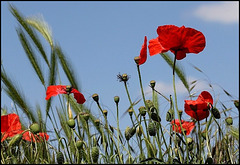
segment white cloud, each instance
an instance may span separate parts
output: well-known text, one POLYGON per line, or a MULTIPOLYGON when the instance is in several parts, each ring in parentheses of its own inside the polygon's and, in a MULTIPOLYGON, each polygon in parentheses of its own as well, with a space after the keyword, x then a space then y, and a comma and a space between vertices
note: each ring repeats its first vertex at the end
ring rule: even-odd
POLYGON ((238 23, 239 21, 239 2, 237 1, 232 1, 228 2, 223 2, 216 4, 207 4, 199 6, 200 7, 196 9, 193 14, 194 16, 206 21, 214 22, 218 22, 227 24, 232 23, 238 23))

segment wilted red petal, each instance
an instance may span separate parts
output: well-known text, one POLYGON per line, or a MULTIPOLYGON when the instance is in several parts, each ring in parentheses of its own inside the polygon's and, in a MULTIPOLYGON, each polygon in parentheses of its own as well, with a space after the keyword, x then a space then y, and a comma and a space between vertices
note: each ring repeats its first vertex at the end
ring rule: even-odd
POLYGON ((47 100, 51 98, 53 96, 55 96, 59 94, 67 94, 66 89, 66 85, 50 85, 52 86, 48 86, 46 93, 46 98, 45 99, 47 100))
POLYGON ((205 91, 204 91, 198 96, 197 100, 185 100, 184 108, 186 113, 190 116, 198 121, 199 121, 208 117, 209 115, 209 108, 208 104, 210 103, 213 104, 213 100, 211 94, 209 92, 205 91))
POLYGON ((148 49, 149 47, 149 52, 150 56, 151 56, 161 53, 166 52, 169 50, 165 50, 162 46, 158 40, 158 38, 154 39, 151 39, 149 42, 148 49))
POLYGON ((86 101, 84 95, 78 91, 78 90, 73 88, 71 92, 72 93, 74 93, 74 97, 77 101, 77 103, 82 104, 86 101))
POLYGON ((20 133, 21 131, 21 125, 19 117, 17 114, 12 113, 12 114, 5 115, 1 116, 1 132, 3 135, 2 139, 0 140, 3 141, 8 137, 13 137, 15 135, 20 133))
POLYGON ((139 63, 138 64, 140 65, 146 62, 147 56, 147 37, 145 36, 143 45, 142 46, 139 57, 140 57, 139 63))
POLYGON ((33 142, 38 141, 36 142, 40 142, 44 140, 44 137, 47 141, 49 139, 49 135, 46 134, 48 133, 43 133, 41 132, 36 135, 35 135, 29 131, 25 132, 23 135, 23 139, 27 141, 33 142))
MULTIPOLYGON (((195 124, 196 123, 192 122, 181 120, 182 126, 182 128, 186 131, 186 135, 189 135, 195 126, 195 124)), ((180 124, 179 119, 176 119, 171 121, 173 131, 180 133, 182 133, 180 124)))

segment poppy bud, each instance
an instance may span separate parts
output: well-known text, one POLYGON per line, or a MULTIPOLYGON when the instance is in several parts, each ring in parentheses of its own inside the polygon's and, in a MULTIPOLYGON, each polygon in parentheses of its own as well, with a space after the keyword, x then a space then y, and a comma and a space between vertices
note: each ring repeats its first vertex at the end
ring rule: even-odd
POLYGON ((74 128, 75 126, 75 120, 73 119, 69 119, 67 122, 67 123, 70 128, 74 128))
POLYGON ((136 127, 134 125, 131 129, 130 134, 131 134, 131 138, 136 132, 136 127))
POLYGON ((100 123, 100 120, 98 119, 97 118, 94 122, 97 127, 99 127, 100 123))
POLYGON ((167 112, 166 117, 166 121, 171 122, 173 120, 173 116, 174 110, 173 109, 169 109, 167 112))
POLYGON ((156 83, 156 81, 155 80, 151 80, 150 83, 151 88, 154 88, 156 83))
POLYGON ((125 130, 125 136, 126 140, 129 140, 131 137, 131 129, 128 125, 127 128, 125 130))
POLYGON ((148 127, 148 131, 150 136, 155 136, 156 135, 156 131, 157 131, 154 123, 152 122, 150 123, 149 123, 148 127))
POLYGON ((99 151, 98 147, 94 146, 96 147, 92 147, 91 155, 93 162, 93 163, 97 163, 99 156, 99 151))
POLYGON ((136 130, 137 135, 140 137, 141 137, 143 131, 141 126, 138 126, 136 130))
POLYGON ((18 145, 20 142, 23 136, 21 132, 20 134, 18 134, 14 136, 13 136, 8 145, 8 147, 15 146, 13 145, 18 145))
POLYGON ((178 112, 181 119, 182 116, 183 111, 182 110, 178 110, 178 112))
POLYGON ((127 74, 122 74, 122 79, 124 82, 128 81, 129 78, 127 74))
POLYGON ((115 103, 118 104, 120 99, 119 96, 115 96, 114 99, 115 103))
POLYGON ((139 107, 139 111, 141 115, 141 116, 145 116, 146 114, 146 108, 144 106, 140 106, 142 107, 139 107))
POLYGON ((30 128, 30 131, 34 134, 36 134, 40 132, 40 127, 38 123, 35 123, 31 124, 29 128, 30 128))
POLYGON ((133 109, 128 109, 128 114, 129 112, 130 117, 132 117, 133 111, 133 109))
POLYGON ((93 100, 98 103, 99 99, 98 93, 97 95, 96 93, 92 95, 93 100))
POLYGON ((151 107, 154 107, 154 105, 152 101, 150 100, 146 100, 146 103, 149 110, 150 110, 151 107))
POLYGON ((107 117, 108 111, 107 110, 103 110, 103 114, 107 117))
POLYGON ((85 113, 84 112, 83 117, 85 120, 87 122, 90 116, 89 113, 85 113))
POLYGON ((140 58, 141 57, 137 56, 134 58, 134 60, 138 66, 140 59, 140 58))
POLYGON ((76 145, 79 150, 83 148, 83 141, 82 140, 78 140, 76 143, 76 145))
POLYGON ((153 106, 151 107, 150 108, 150 112, 157 112, 157 109, 153 106))
POLYGON ((218 109, 214 107, 213 109, 212 107, 212 113, 215 118, 218 119, 220 118, 220 113, 218 109))
POLYGON ((57 152, 57 160, 58 164, 63 164, 64 160, 64 156, 62 152, 57 152))
POLYGON ((228 125, 232 125, 233 124, 233 120, 232 117, 227 117, 225 120, 227 124, 228 125))
POLYGON ((239 100, 234 100, 234 103, 235 107, 239 109, 239 100))
POLYGON ((161 122, 161 120, 160 116, 157 115, 157 113, 153 112, 151 114, 151 119, 157 122, 161 122))

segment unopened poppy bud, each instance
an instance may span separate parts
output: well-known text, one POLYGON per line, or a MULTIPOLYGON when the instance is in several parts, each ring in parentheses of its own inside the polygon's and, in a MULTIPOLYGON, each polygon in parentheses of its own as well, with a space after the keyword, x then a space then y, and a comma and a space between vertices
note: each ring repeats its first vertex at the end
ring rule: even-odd
POLYGON ((232 125, 233 124, 233 120, 232 117, 227 117, 225 120, 227 124, 228 125, 232 125))
POLYGON ((107 117, 108 111, 107 110, 103 110, 103 114, 107 117))
POLYGON ((100 121, 101 120, 97 119, 94 121, 96 126, 99 127, 100 123, 100 121))
POLYGON ((151 88, 154 88, 156 83, 156 81, 155 80, 151 80, 150 83, 151 88))
POLYGON ((149 110, 150 110, 151 107, 154 107, 154 105, 152 101, 150 100, 146 100, 146 103, 149 110))
POLYGON ((20 142, 23 136, 21 132, 20 134, 18 134, 14 136, 13 136, 8 145, 8 147, 15 146, 13 145, 18 145, 20 142))
POLYGON ((136 127, 134 125, 131 129, 131 133, 130 131, 131 134, 131 138, 136 132, 136 127))
POLYGON ((128 109, 128 114, 129 112, 130 117, 132 117, 133 111, 133 109, 128 109))
POLYGON ((69 119, 67 122, 67 123, 70 128, 74 128, 75 126, 75 120, 73 119, 69 119))
POLYGON ((213 116, 217 119, 220 119, 221 115, 220 117, 220 113, 218 109, 214 107, 213 109, 212 107, 212 112, 213 116))
POLYGON ((182 110, 178 110, 178 112, 181 119, 182 116, 183 111, 182 110))
POLYGON ((99 99, 98 93, 97 95, 96 93, 92 95, 93 100, 98 103, 99 99))
POLYGON ((134 58, 134 60, 138 66, 140 59, 140 58, 141 57, 137 56, 134 58))
POLYGON ((234 100, 234 103, 235 107, 239 109, 239 100, 234 100))
POLYGON ((174 110, 173 109, 169 109, 167 112, 166 117, 166 121, 171 122, 173 120, 173 116, 174 110))
POLYGON ((119 96, 115 96, 114 99, 115 103, 118 104, 120 99, 119 96))
POLYGON ((84 112, 83 117, 85 120, 85 121, 89 121, 88 120, 90 116, 89 113, 85 113, 84 112))
POLYGON ((150 136, 155 136, 156 134, 156 130, 157 132, 155 124, 152 122, 150 123, 149 123, 148 127, 148 131, 150 136))
POLYGON ((139 107, 139 111, 141 115, 141 116, 145 116, 146 114, 146 108, 144 106, 140 106, 142 107, 139 107))
POLYGON ((161 120, 160 116, 157 115, 157 113, 153 112, 151 114, 151 119, 157 122, 161 122, 161 120))
POLYGON ((141 126, 138 126, 136 130, 137 135, 140 137, 141 137, 143 131, 141 126))
POLYGON ((40 132, 40 127, 38 123, 35 123, 31 124, 29 128, 30 128, 30 131, 34 134, 36 134, 40 132))
POLYGON ((82 140, 78 140, 76 143, 76 145, 79 150, 83 148, 83 141, 82 140))
POLYGON ((68 94, 70 94, 72 90, 72 86, 71 85, 67 85, 66 88, 67 95, 68 94))
POLYGON ((58 165, 59 164, 63 164, 64 160, 64 156, 62 152, 57 152, 57 156, 56 154, 57 158, 58 165))
POLYGON ((93 163, 97 163, 99 156, 99 150, 97 146, 93 147, 92 148, 91 155, 93 162, 93 163))
POLYGON ((157 112, 157 109, 153 106, 151 107, 150 108, 150 112, 157 112))
POLYGON ((129 78, 127 74, 122 74, 122 80, 126 82, 126 80, 127 82, 129 78))
POLYGON ((125 130, 125 136, 126 140, 129 140, 131 137, 131 129, 128 125, 127 128, 125 130))

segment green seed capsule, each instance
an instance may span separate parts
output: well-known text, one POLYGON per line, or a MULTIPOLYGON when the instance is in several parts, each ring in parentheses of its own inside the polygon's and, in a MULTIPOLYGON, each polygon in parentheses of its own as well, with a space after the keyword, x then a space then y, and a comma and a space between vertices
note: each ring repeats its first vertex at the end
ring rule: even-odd
POLYGON ((150 83, 151 88, 154 88, 156 83, 156 81, 155 80, 151 80, 150 83))
POLYGON ((157 132, 155 124, 152 122, 150 123, 149 123, 148 127, 148 131, 150 136, 155 136, 156 134, 156 130, 157 132))
POLYGON ((108 111, 107 110, 103 110, 103 114, 107 117, 108 111))
POLYGON ((139 111, 141 115, 141 116, 145 116, 147 111, 146 112, 146 108, 144 106, 140 106, 142 107, 139 107, 139 111))
POLYGON ((232 125, 233 124, 233 120, 232 117, 227 117, 225 120, 227 124, 228 125, 232 125))
POLYGON ((166 121, 171 122, 173 119, 173 113, 174 113, 173 109, 169 109, 167 112, 166 117, 166 121))
POLYGON ((119 96, 115 96, 114 99, 115 103, 118 104, 120 99, 119 96))
POLYGON ((31 124, 29 128, 30 128, 30 131, 34 134, 36 134, 40 132, 40 127, 38 123, 35 123, 31 124))
POLYGON ((88 120, 90 116, 88 113, 85 113, 83 116, 83 118, 86 120, 84 121, 88 121, 88 120))
POLYGON ((99 127, 100 123, 100 121, 101 120, 97 119, 94 121, 96 126, 99 127))
POLYGON ((98 93, 97 95, 96 93, 92 95, 93 100, 96 102, 100 101, 99 100, 99 98, 98 93))
POLYGON ((75 126, 75 120, 73 119, 69 119, 67 122, 67 123, 70 128, 74 128, 75 126))
POLYGON ((152 101, 150 100, 146 100, 146 103, 149 110, 150 110, 151 107, 154 107, 154 105, 152 101))
POLYGON ((94 163, 97 163, 99 156, 99 151, 98 147, 94 146, 96 147, 92 147, 92 149, 91 153, 92 159, 94 163))
POLYGON ((63 164, 64 160, 64 156, 62 152, 57 152, 57 163, 59 164, 63 164))
POLYGON ((83 148, 83 141, 82 140, 78 140, 76 143, 76 145, 79 150, 83 148))

